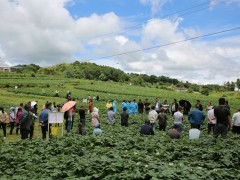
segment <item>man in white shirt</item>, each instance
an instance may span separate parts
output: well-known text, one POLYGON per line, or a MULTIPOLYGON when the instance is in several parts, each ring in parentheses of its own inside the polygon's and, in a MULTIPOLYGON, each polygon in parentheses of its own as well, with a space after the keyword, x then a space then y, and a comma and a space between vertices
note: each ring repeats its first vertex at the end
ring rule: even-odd
POLYGON ((199 139, 200 135, 200 130, 196 128, 193 128, 189 130, 189 139, 199 139))
POLYGON ((237 112, 233 114, 232 121, 232 126, 233 124, 232 128, 232 132, 236 134, 240 134, 240 107, 237 112))
POLYGON ((151 109, 153 109, 149 112, 148 117, 148 121, 149 119, 150 123, 154 129, 156 126, 156 122, 158 115, 158 114, 155 109, 155 106, 152 106, 151 109))
POLYGON ((208 133, 209 135, 212 130, 213 130, 213 132, 216 124, 216 117, 214 115, 214 109, 209 110, 207 111, 208 123, 208 133))
POLYGON ((174 124, 174 125, 178 126, 178 131, 181 132, 182 130, 183 118, 183 114, 181 113, 182 107, 179 107, 177 111, 178 112, 175 112, 173 116, 174 124))

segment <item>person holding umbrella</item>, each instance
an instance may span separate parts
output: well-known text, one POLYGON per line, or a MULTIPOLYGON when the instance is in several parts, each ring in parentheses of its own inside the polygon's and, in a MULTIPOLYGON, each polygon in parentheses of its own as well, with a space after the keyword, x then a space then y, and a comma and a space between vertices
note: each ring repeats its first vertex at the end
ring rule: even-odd
POLYGON ((73 116, 72 117, 73 113, 72 108, 75 106, 76 102, 77 101, 70 101, 66 102, 63 106, 61 110, 61 112, 66 112, 67 116, 67 117, 66 121, 67 119, 66 125, 67 123, 67 129, 66 127, 67 132, 70 132, 72 126, 73 116))

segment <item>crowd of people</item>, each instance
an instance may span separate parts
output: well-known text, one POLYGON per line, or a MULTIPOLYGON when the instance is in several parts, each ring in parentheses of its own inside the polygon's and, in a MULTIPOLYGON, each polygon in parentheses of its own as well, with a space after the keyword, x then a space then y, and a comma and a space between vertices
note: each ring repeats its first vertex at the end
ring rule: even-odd
MULTIPOLYGON (((227 101, 223 98, 219 98, 219 105, 214 107, 212 105, 210 101, 205 109, 207 113, 204 113, 204 109, 199 99, 191 111, 191 104, 186 100, 177 101, 176 99, 169 105, 167 100, 164 100, 162 104, 157 97, 152 105, 146 98, 144 103, 141 99, 138 102, 134 99, 130 101, 123 100, 121 104, 120 113, 120 122, 121 126, 129 127, 129 117, 138 114, 146 114, 147 118, 145 124, 140 127, 140 135, 154 135, 154 131, 157 129, 164 131, 172 138, 179 139, 186 123, 188 123, 183 119, 187 117, 191 127, 189 131, 189 138, 192 139, 199 138, 201 133, 200 134, 201 126, 203 125, 206 118, 208 123, 208 134, 212 133, 216 139, 220 134, 222 138, 226 138, 228 132, 230 129, 234 133, 240 134, 240 108, 231 118, 230 109, 227 101), (170 122, 170 118, 174 120, 170 122), (171 127, 168 131, 167 127, 171 127)), ((46 102, 42 108, 40 113, 38 113, 38 104, 30 102, 26 104, 20 103, 19 108, 11 107, 8 114, 3 107, 0 107, 0 123, 3 133, 4 138, 6 138, 6 124, 10 123, 10 135, 12 135, 16 125, 16 134, 21 134, 21 139, 32 139, 34 134, 34 126, 37 119, 38 119, 42 134, 42 139, 46 139, 48 133, 49 137, 51 137, 51 125, 48 124, 49 112, 55 112, 61 110, 62 105, 56 105, 56 103, 46 102)), ((88 105, 86 110, 82 105, 78 110, 76 107, 76 103, 64 112, 65 125, 67 134, 72 131, 75 117, 75 112, 79 114, 78 124, 76 134, 86 135, 86 115, 89 114, 91 119, 92 133, 95 134, 101 134, 102 132, 99 114, 99 109, 95 107, 93 102, 97 99, 88 98, 88 105)), ((116 124, 117 104, 117 100, 109 100, 106 104, 106 123, 111 124, 116 124)), ((67 101, 74 101, 69 91, 66 97, 67 101)))

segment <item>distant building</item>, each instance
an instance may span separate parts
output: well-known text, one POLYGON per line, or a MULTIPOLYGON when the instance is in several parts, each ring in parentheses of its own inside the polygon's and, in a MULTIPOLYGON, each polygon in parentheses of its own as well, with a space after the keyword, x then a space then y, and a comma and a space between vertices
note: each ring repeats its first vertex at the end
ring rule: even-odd
POLYGON ((188 89, 182 87, 181 88, 177 88, 176 91, 183 92, 184 92, 188 89))
POLYGON ((0 66, 0 72, 16 72, 17 70, 18 68, 19 70, 19 67, 15 67, 5 66, 0 66))

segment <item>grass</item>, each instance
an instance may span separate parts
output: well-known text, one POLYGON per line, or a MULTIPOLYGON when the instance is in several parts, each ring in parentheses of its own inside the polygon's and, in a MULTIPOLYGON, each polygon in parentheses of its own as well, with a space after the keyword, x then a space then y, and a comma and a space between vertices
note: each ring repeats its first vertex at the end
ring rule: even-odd
MULTIPOLYGON (((204 96, 198 93, 192 93, 169 91, 154 87, 144 87, 131 85, 123 83, 106 82, 85 80, 81 79, 70 79, 55 77, 50 78, 48 77, 39 77, 35 78, 31 77, 27 77, 21 78, 16 75, 12 77, 0 77, 1 81, 0 96, 0 104, 8 111, 11 106, 17 107, 21 102, 25 104, 30 101, 38 101, 39 107, 38 113, 40 113, 42 107, 46 101, 55 102, 57 104, 61 104, 66 101, 65 97, 68 90, 72 92, 73 97, 76 98, 77 104, 77 109, 83 104, 87 109, 87 104, 82 102, 82 99, 86 98, 90 95, 92 97, 97 94, 100 98, 100 101, 94 101, 94 106, 100 108, 100 117, 104 122, 106 118, 106 101, 116 99, 117 101, 118 112, 117 116, 118 122, 120 118, 119 114, 120 112, 121 103, 123 99, 130 100, 137 99, 135 100, 148 98, 151 104, 154 104, 155 98, 158 97, 162 103, 166 98, 170 105, 173 99, 187 99, 194 105, 197 99, 200 99, 204 108, 210 100, 215 107, 219 97, 224 97, 228 100, 231 107, 231 113, 234 113, 239 106, 240 92, 233 92, 213 93, 208 96, 204 96), (56 89, 58 88, 60 97, 53 97, 56 89), (15 85, 20 85, 18 89, 14 89, 15 85), (7 83, 9 88, 3 88, 7 83), (59 87, 59 83, 64 85, 60 86, 59 87), (44 89, 44 94, 41 90, 44 89), (46 86, 47 83, 50 86, 46 86)), ((37 121, 35 124, 35 138, 41 138, 41 131, 37 121)), ((20 136, 12 135, 7 134, 7 142, 16 141, 20 139, 20 136)), ((146 115, 141 116, 137 115, 131 118, 135 121, 139 121, 143 122, 147 117, 146 115)), ((74 129, 78 126, 75 120, 74 129)), ((86 121, 90 122, 90 116, 87 115, 88 120, 86 121)), ((79 118, 77 113, 75 119, 79 118)), ((88 130, 91 131, 90 125, 88 130)), ((0 130, 0 135, 3 133, 0 130)), ((9 134, 9 127, 7 131, 9 134)))

